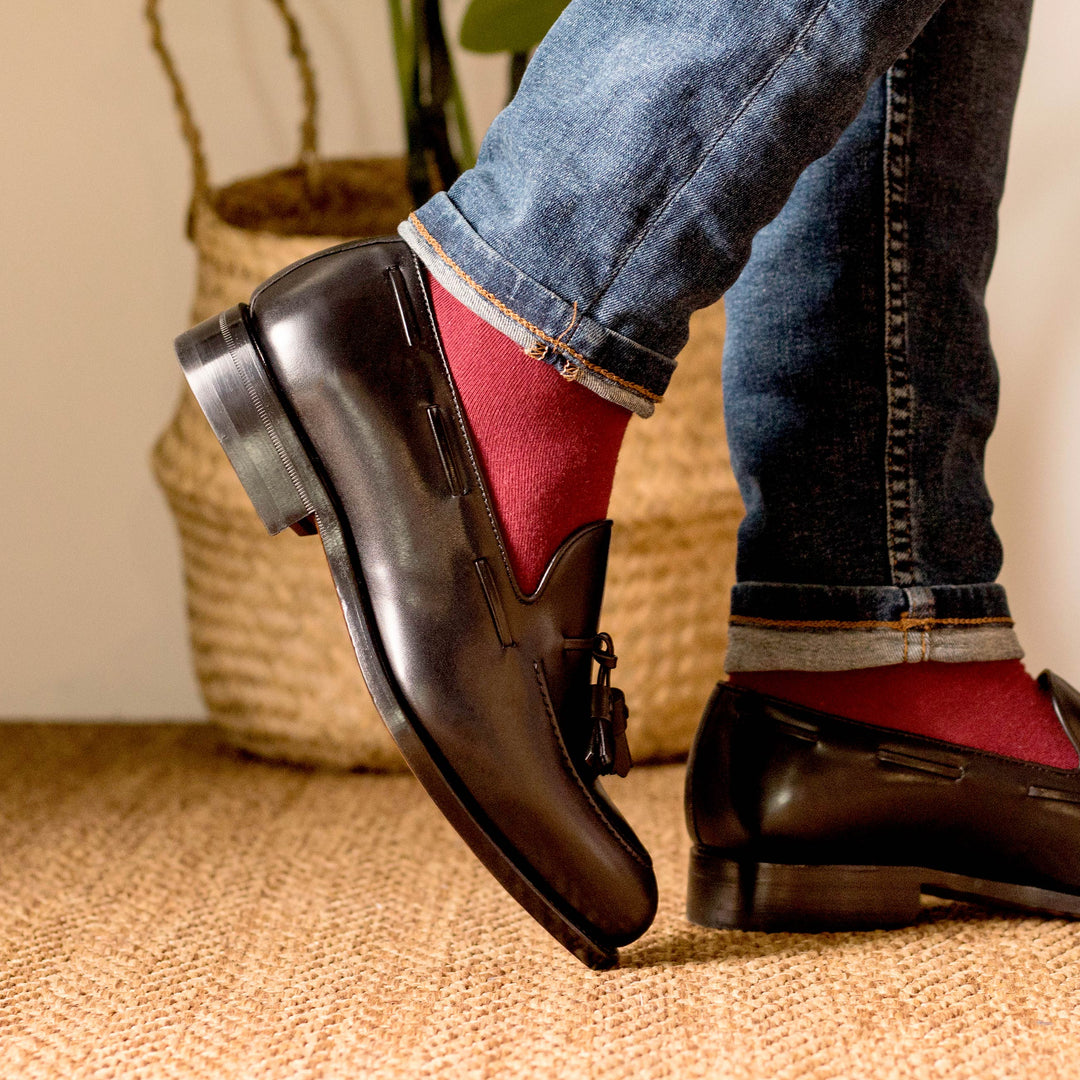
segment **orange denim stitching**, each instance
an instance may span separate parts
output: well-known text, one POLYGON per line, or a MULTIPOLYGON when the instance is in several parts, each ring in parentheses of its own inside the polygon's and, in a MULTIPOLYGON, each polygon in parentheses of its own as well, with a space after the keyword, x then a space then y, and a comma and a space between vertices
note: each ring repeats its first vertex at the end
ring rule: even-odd
POLYGON ((1009 617, 939 618, 910 619, 905 616, 895 621, 846 621, 824 620, 817 621, 777 620, 755 617, 734 615, 729 618, 730 625, 741 625, 775 629, 887 629, 905 631, 915 630, 928 631, 935 628, 986 625, 991 624, 1013 626, 1015 621, 1009 617))
POLYGON ((408 219, 440 259, 471 288, 490 302, 501 312, 543 340, 574 358, 582 366, 625 388, 633 391, 656 403, 662 400, 662 395, 657 394, 640 385, 631 382, 590 362, 587 358, 557 338, 548 334, 512 310, 477 282, 453 261, 417 217, 415 213, 411 213, 408 219))

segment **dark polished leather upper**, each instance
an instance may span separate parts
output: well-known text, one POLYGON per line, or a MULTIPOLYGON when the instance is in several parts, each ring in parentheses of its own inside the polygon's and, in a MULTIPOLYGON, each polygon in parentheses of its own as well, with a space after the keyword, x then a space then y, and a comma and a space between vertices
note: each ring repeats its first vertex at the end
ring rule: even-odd
MULTIPOLYGON (((691 834, 698 845, 723 852, 734 859, 788 864, 913 866, 1067 892, 1080 891, 1080 772, 1037 765, 852 721, 721 684, 715 689, 692 752, 687 781, 687 816, 691 834)), ((1074 745, 1080 748, 1080 695, 1062 679, 1044 672, 1042 682, 1052 693, 1059 716, 1074 745)))
POLYGON ((250 316, 269 365, 318 461, 352 535, 357 569, 367 593, 386 672, 416 723, 509 842, 600 934, 617 944, 640 935, 655 912, 656 890, 648 854, 581 764, 590 730, 591 639, 597 632, 611 522, 589 524, 564 541, 533 596, 524 596, 514 580, 473 444, 441 350, 419 266, 402 241, 344 244, 298 264, 266 282, 251 299, 250 316))

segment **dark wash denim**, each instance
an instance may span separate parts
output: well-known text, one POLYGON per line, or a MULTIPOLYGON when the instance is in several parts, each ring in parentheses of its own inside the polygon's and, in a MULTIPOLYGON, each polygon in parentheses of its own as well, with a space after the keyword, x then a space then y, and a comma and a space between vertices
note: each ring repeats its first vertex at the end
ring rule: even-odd
POLYGON ((536 54, 518 96, 491 127, 476 167, 402 226, 402 233, 435 277, 481 315, 571 377, 646 416, 663 394, 692 311, 727 293, 729 327, 723 371, 728 435, 747 514, 740 533, 728 669, 839 668, 919 660, 996 659, 1020 655, 1003 590, 993 583, 1002 561, 983 477, 983 451, 996 411, 997 381, 982 301, 992 259, 1011 117, 1026 40, 1029 0, 741 0, 574 0, 536 54))

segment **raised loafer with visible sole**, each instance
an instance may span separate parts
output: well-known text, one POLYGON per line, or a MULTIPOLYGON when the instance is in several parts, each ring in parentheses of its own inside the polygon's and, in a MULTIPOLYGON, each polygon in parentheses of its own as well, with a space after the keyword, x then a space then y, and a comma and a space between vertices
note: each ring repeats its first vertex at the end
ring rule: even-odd
POLYGON ((249 305, 239 305, 179 336, 176 350, 192 389, 267 529, 319 532, 366 685, 405 759, 448 820, 510 894, 572 953, 593 968, 615 964, 618 947, 640 937, 656 913, 656 884, 648 853, 607 797, 585 757, 593 731, 591 677, 611 522, 588 524, 563 541, 533 595, 524 595, 514 579, 474 445, 442 350, 420 266, 403 241, 391 240, 344 244, 290 266, 255 290, 249 305))
MULTIPOLYGON (((1080 770, 1055 769, 849 720, 720 683, 715 689, 698 732, 687 773, 686 810, 692 842, 687 913, 690 921, 708 927, 771 930, 855 929, 904 925, 918 918, 923 893, 1055 915, 1080 916, 1080 770)), ((1080 695, 1063 680, 1046 671, 1040 677, 1073 744, 1080 749, 1080 695)))

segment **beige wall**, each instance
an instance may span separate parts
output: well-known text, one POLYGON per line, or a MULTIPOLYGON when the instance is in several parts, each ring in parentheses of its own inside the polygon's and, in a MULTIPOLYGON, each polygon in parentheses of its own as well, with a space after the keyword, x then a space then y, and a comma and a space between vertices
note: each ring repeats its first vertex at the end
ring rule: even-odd
POLYGON ((1050 666, 1080 684, 1080 497, 1080 197, 1080 68, 1075 59, 1075 42, 1080 39, 1080 6, 1073 0, 1036 0, 1033 33, 1015 125, 998 258, 988 294, 993 337, 1002 375, 1002 405, 997 429, 988 449, 988 474, 997 509, 995 519, 1007 550, 1003 574, 1030 670, 1050 666))
MULTIPOLYGON (((173 407, 180 383, 168 343, 186 319, 193 260, 180 230, 188 192, 188 168, 163 81, 147 49, 140 0, 22 4, 1 0, 0 87, 5 165, 0 171, 0 445, 3 536, 0 563, 0 716, 194 716, 202 714, 186 654, 180 569, 171 521, 147 471, 148 449, 173 407)), ((1003 371, 1005 403, 990 462, 1008 554, 1006 577, 1032 659, 1080 676, 1080 635, 1072 628, 1080 590, 1074 555, 1080 520, 1071 486, 1080 451, 1080 303, 1080 204, 1074 193, 1080 165, 1080 75, 1069 46, 1080 38, 1080 20, 1074 0, 1042 0, 1022 99, 1000 260, 992 288, 995 337, 1003 371)), ((204 124, 214 177, 220 180, 274 165, 294 152, 295 90, 282 58, 281 38, 265 0, 175 1, 163 5, 172 40, 204 124)), ((332 155, 395 151, 400 144, 382 0, 295 0, 316 57, 324 99, 324 148, 332 155)), ((497 62, 473 60, 465 68, 475 116, 489 118, 502 92, 502 68, 497 62)), ((463 0, 451 0, 451 23, 463 0)))

